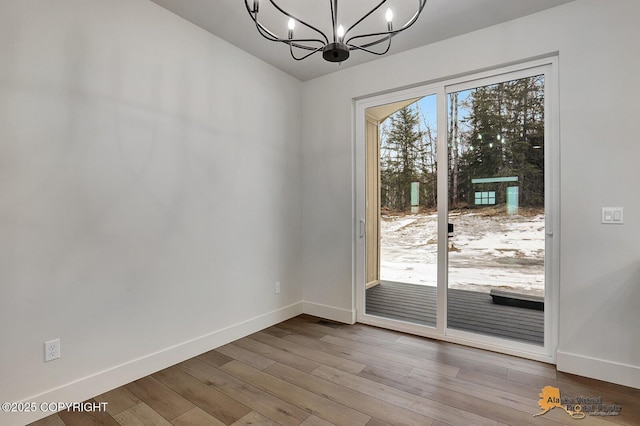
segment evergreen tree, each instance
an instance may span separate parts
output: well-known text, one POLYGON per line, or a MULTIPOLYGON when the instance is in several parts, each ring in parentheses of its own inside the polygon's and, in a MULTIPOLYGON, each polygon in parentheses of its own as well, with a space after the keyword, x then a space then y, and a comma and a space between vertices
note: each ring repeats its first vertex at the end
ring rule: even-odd
POLYGON ((418 128, 419 116, 415 107, 408 106, 399 110, 389 118, 389 125, 381 140, 381 200, 385 206, 398 210, 404 210, 410 207, 411 197, 411 182, 417 181, 419 176, 418 166, 421 155, 421 139, 424 133, 418 128))
MULTIPOLYGON (((473 204, 473 190, 497 190, 497 199, 505 200, 506 184, 498 185, 473 186, 470 179, 506 176, 517 176, 520 189, 520 205, 539 207, 544 206, 544 85, 543 76, 536 76, 473 89, 465 102, 465 107, 468 113, 461 121, 468 125, 468 130, 460 136, 462 141, 456 148, 463 152, 458 166, 460 183, 457 189, 457 196, 473 204)), ((454 118, 450 115, 450 121, 454 118)))

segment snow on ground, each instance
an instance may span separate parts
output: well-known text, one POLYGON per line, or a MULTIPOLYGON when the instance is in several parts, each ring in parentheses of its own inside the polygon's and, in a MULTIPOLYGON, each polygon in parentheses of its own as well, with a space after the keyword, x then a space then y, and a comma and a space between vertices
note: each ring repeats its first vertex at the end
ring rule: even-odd
MULTIPOLYGON (((544 254, 545 238, 543 213, 530 216, 513 215, 509 216, 492 209, 469 212, 452 212, 448 220, 454 224, 454 237, 449 239, 449 287, 488 292, 492 287, 542 295, 544 291, 544 254)), ((436 286, 437 280, 437 214, 421 213, 409 215, 383 215, 381 219, 381 280, 436 286)))

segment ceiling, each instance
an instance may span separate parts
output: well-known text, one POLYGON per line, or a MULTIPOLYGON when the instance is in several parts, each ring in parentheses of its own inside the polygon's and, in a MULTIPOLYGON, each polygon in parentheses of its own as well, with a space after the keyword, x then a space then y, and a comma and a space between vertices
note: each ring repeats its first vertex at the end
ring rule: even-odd
MULTIPOLYGON (((302 81, 309 80, 332 72, 379 58, 380 57, 363 52, 352 52, 351 57, 341 64, 325 62, 319 53, 301 61, 293 61, 285 44, 267 41, 258 34, 253 23, 246 10, 243 0, 151 0, 200 27, 291 75, 302 81)), ((389 55, 494 25, 560 5, 574 0, 428 0, 424 11, 414 26, 394 37, 389 55)), ((323 16, 330 16, 328 0, 281 0, 276 2, 287 10, 292 11, 315 26, 314 16, 318 16, 318 10, 326 9, 323 16)), ((373 0, 347 0, 339 3, 339 19, 363 15, 363 4, 378 4, 373 0)), ((390 0, 389 4, 396 3, 395 9, 416 9, 417 1, 390 0)), ((261 14, 269 4, 263 0, 261 4, 261 14)))

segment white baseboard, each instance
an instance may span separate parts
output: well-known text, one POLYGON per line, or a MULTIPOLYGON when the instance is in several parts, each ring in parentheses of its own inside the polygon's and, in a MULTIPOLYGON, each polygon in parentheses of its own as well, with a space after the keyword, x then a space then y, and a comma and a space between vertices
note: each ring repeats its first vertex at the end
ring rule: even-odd
POLYGON ((327 319, 348 324, 354 324, 356 321, 356 314, 355 310, 349 310, 326 305, 308 302, 303 302, 303 313, 327 319))
POLYGON ((564 352, 559 350, 557 353, 557 370, 564 372, 592 378, 635 388, 640 388, 640 367, 631 365, 625 364, 564 352))
MULTIPOLYGON (((303 302, 299 302, 280 309, 264 314, 159 351, 102 371, 25 399, 23 402, 35 402, 37 406, 44 402, 81 402, 98 395, 213 349, 229 343, 303 313, 303 302)), ((10 413, 0 412, 0 424, 10 426, 18 426, 30 423, 54 413, 38 411, 28 413, 10 413)))

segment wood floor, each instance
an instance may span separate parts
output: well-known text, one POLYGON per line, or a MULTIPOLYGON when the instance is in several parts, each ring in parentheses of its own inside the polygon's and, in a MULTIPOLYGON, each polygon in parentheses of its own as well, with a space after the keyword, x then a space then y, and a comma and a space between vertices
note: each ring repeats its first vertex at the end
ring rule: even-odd
POLYGON ((550 365, 362 325, 342 325, 303 315, 96 397, 90 401, 108 402, 107 412, 89 414, 61 412, 33 424, 36 425, 190 425, 331 425, 495 425, 640 425, 640 390, 561 373, 550 365), (537 418, 539 394, 544 386, 558 387, 563 397, 602 397, 602 403, 622 405, 621 415, 614 417, 589 417, 576 421, 558 407, 537 418))

